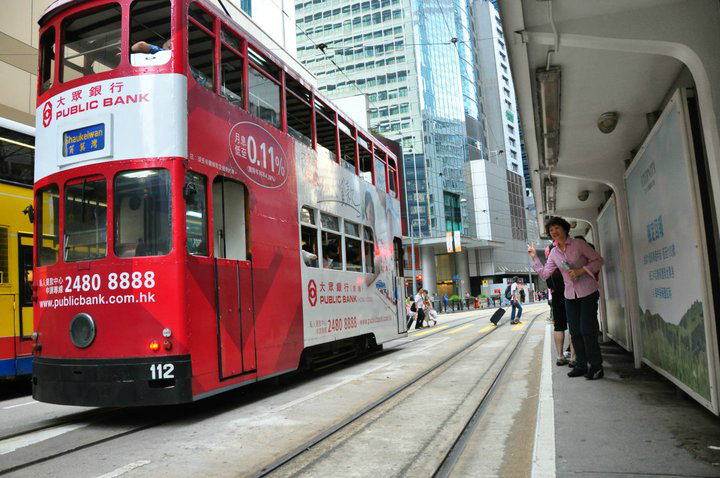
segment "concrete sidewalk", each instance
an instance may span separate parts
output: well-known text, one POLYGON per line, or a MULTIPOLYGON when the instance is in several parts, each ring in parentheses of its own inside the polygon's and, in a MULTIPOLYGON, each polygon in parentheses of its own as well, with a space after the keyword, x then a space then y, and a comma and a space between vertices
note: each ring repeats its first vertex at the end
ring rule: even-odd
POLYGON ((645 477, 649 476, 706 477, 720 477, 720 419, 680 391, 675 385, 645 365, 642 369, 634 369, 632 354, 613 343, 602 345, 604 360, 605 378, 594 381, 566 377, 570 367, 554 365, 552 375, 555 423, 556 477, 645 477))

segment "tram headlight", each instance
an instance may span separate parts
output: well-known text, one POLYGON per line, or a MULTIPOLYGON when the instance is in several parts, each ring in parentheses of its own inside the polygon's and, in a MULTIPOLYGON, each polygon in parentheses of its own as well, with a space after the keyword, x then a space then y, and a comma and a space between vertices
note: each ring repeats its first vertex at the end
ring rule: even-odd
POLYGON ((71 320, 69 333, 72 343, 79 348, 86 348, 90 346, 96 337, 96 327, 94 321, 91 316, 85 313, 78 314, 71 320))
POLYGON ((172 336, 172 332, 170 328, 164 328, 162 332, 163 337, 168 338, 169 338, 172 336))

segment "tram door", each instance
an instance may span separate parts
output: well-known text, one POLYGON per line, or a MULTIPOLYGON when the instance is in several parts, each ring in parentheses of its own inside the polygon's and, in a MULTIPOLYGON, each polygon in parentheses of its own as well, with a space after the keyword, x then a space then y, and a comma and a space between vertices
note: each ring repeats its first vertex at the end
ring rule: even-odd
POLYGON ((219 176, 213 183, 213 229, 215 248, 215 270, 217 289, 217 301, 216 306, 220 352, 219 356, 221 377, 228 378, 257 369, 256 362, 252 272, 252 264, 250 260, 250 226, 247 190, 243 184, 219 176))
POLYGON ((32 334, 34 330, 32 298, 33 262, 33 238, 32 234, 24 233, 18 233, 18 270, 19 274, 18 289, 19 314, 18 319, 18 333, 16 339, 16 347, 18 358, 26 358, 23 360, 18 360, 18 374, 31 374, 32 338, 32 334))
POLYGON ((394 238, 393 242, 395 271, 394 272, 394 296, 397 302, 396 315, 398 326, 398 333, 403 333, 407 331, 408 324, 407 324, 405 304, 405 284, 403 266, 403 254, 404 250, 402 246, 402 241, 398 238, 394 238))

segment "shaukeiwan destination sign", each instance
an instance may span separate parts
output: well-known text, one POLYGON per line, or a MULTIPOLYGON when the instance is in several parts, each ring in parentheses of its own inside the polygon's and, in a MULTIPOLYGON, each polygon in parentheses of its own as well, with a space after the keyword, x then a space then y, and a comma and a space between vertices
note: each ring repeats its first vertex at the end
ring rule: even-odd
POLYGON ((65 157, 74 156, 86 153, 102 150, 105 145, 105 124, 102 123, 85 127, 63 133, 63 154, 65 157))

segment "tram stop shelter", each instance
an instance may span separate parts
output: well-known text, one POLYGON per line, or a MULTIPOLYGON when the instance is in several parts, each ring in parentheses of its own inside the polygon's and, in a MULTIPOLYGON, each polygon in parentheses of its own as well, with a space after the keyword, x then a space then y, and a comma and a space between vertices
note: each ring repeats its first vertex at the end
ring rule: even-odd
POLYGON ((574 0, 498 0, 514 78, 540 225, 548 216, 559 215, 576 225, 571 234, 585 234, 606 259, 600 281, 603 336, 632 354, 635 368, 650 367, 716 416, 720 413, 719 397, 718 310, 720 303, 718 210, 720 206, 720 50, 720 3, 714 0, 603 0, 590 2, 574 0))

